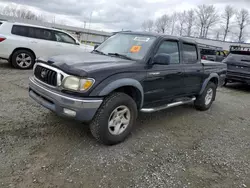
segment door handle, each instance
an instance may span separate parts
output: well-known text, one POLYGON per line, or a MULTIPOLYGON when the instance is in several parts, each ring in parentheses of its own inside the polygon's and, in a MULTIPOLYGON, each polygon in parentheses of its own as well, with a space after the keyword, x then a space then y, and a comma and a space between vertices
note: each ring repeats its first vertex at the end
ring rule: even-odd
POLYGON ((37 41, 31 41, 31 43, 37 43, 37 41))
POLYGON ((182 73, 184 72, 178 72, 175 74, 180 75, 184 74, 182 73))

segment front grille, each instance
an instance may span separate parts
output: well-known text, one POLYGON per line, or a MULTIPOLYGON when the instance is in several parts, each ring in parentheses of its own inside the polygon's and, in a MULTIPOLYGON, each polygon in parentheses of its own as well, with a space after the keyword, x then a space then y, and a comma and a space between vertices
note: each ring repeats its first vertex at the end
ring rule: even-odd
POLYGON ((53 86, 57 86, 57 72, 54 71, 47 68, 43 67, 39 65, 37 65, 34 71, 34 74, 36 78, 45 83, 53 86))

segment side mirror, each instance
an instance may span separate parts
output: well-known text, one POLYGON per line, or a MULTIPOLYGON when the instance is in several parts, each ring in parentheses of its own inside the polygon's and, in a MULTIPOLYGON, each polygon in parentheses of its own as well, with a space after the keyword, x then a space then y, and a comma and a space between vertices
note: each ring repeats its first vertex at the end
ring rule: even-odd
POLYGON ((170 63, 170 56, 169 55, 164 53, 159 53, 161 54, 156 54, 153 59, 153 64, 165 65, 169 65, 170 63))
POLYGON ((80 42, 76 41, 75 45, 76 44, 77 45, 81 45, 80 42))
POLYGON ((94 51, 98 46, 100 45, 95 45, 94 47, 94 51))

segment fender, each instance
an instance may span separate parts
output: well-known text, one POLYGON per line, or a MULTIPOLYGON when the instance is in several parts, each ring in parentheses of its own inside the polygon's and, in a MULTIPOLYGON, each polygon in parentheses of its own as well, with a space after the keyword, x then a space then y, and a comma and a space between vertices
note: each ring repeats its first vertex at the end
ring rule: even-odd
POLYGON ((208 78, 205 79, 202 85, 202 87, 199 93, 199 95, 201 95, 205 89, 207 85, 212 78, 214 78, 218 79, 218 83, 219 81, 219 75, 216 73, 211 73, 208 78))
POLYGON ((107 95, 113 91, 121 87, 127 86, 131 86, 134 87, 140 91, 141 99, 140 103, 140 107, 144 106, 143 105, 144 97, 144 93, 143 88, 139 81, 138 81, 134 79, 128 78, 121 78, 123 79, 119 79, 112 82, 107 85, 99 92, 98 96, 103 96, 107 95))

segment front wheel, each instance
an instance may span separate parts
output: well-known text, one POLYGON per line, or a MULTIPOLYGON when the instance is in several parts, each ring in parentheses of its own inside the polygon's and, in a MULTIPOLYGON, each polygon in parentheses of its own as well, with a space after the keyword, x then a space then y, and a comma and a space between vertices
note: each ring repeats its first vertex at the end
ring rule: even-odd
POLYGON ((90 129, 92 134, 100 143, 108 145, 113 145, 122 142, 130 133, 135 123, 137 116, 137 107, 135 101, 131 97, 124 93, 113 93, 105 99, 103 103, 97 112, 91 124, 90 125, 90 129))
POLYGON ((196 98, 198 99, 196 99, 194 104, 196 109, 201 110, 199 111, 204 111, 209 109, 210 108, 212 104, 215 99, 216 95, 216 86, 213 82, 209 82, 207 86, 201 95, 196 98))

